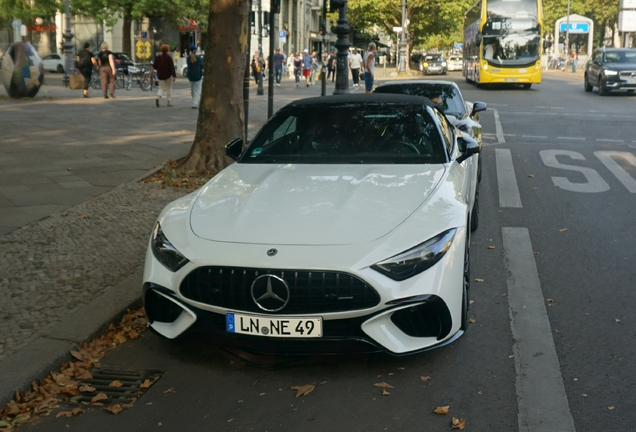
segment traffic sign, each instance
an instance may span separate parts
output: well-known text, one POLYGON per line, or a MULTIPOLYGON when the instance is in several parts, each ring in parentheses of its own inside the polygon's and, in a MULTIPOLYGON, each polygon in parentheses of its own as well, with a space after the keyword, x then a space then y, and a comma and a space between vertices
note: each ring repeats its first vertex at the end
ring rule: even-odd
POLYGON ((141 40, 146 40, 148 37, 148 32, 146 31, 142 31, 141 33, 140 31, 140 36, 141 40))
POLYGON ((150 42, 146 41, 142 41, 140 40, 135 43, 136 49, 136 54, 137 58, 141 60, 148 59, 151 57, 151 46, 150 42))
POLYGON ((286 37, 287 32, 284 30, 280 30, 279 33, 279 38, 281 39, 285 39, 286 37))
POLYGON ((393 31, 399 33, 403 31, 402 27, 393 27, 393 31))

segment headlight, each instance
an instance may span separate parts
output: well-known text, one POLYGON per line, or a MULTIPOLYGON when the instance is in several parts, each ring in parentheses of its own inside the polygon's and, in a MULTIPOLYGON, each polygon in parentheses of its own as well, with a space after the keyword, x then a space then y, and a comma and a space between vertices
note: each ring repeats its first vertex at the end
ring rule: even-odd
POLYGON ((614 76, 618 74, 618 72, 613 70, 605 70, 604 73, 606 76, 614 76))
POLYGON ((486 70, 488 70, 488 64, 486 63, 483 64, 483 69, 486 70))
POLYGON ((426 62, 424 62, 423 65, 423 67, 428 67, 428 63, 426 62))
POLYGON ((435 264, 443 257, 450 247, 457 230, 454 228, 443 232, 440 234, 413 248, 389 259, 374 265, 371 268, 396 281, 402 281, 420 273, 431 267, 435 264))
POLYGON ((153 254, 160 263, 173 272, 177 271, 190 261, 180 253, 168 240, 161 229, 160 224, 157 223, 152 233, 151 246, 153 254))
POLYGON ((442 62, 441 65, 444 67, 446 67, 447 63, 446 65, 446 62, 442 62))

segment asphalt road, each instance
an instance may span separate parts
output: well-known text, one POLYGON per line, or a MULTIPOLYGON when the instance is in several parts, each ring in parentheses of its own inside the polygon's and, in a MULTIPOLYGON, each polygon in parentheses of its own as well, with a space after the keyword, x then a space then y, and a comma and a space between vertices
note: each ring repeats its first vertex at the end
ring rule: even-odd
POLYGON ((455 344, 431 352, 404 357, 377 355, 287 358, 254 356, 218 349, 199 336, 176 342, 164 342, 150 332, 108 354, 101 366, 122 369, 158 369, 166 372, 131 408, 115 416, 96 408, 74 418, 45 417, 21 428, 26 431, 147 431, 151 430, 306 431, 342 430, 351 431, 407 430, 444 431, 450 429, 451 417, 464 418, 470 431, 545 431, 550 430, 607 431, 631 431, 636 423, 634 382, 636 346, 634 342, 636 299, 634 294, 636 247, 633 210, 636 191, 636 97, 626 93, 604 97, 583 92, 582 79, 559 73, 545 74, 544 83, 528 91, 514 88, 476 89, 455 73, 443 78, 457 80, 467 100, 488 102, 490 110, 482 114, 485 136, 483 176, 480 192, 480 226, 473 236, 471 251, 471 276, 484 281, 472 283, 471 327, 455 344), (296 399, 292 386, 316 384, 314 392, 296 399), (434 415, 434 407, 450 405, 449 416, 434 415), (392 385, 388 397, 372 384, 381 382, 392 385))

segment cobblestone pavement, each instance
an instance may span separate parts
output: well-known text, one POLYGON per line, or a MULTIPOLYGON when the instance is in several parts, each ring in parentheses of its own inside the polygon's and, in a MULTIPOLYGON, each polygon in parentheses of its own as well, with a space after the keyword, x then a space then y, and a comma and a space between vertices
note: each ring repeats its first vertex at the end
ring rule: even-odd
POLYGON ((170 188, 158 190, 157 186, 138 183, 129 183, 121 186, 88 202, 29 225, 0 238, 0 360, 23 347, 60 319, 86 304, 131 274, 142 264, 150 232, 157 215, 165 204, 185 194, 170 188))
MULTIPOLYGON (((56 323, 123 280, 142 265, 146 246, 152 225, 163 206, 182 194, 169 189, 161 190, 152 185, 128 183, 167 159, 185 156, 192 142, 198 111, 190 109, 189 86, 182 80, 177 80, 173 108, 154 108, 154 94, 135 90, 128 92, 118 91, 116 100, 107 100, 97 97, 83 99, 80 92, 53 85, 44 87, 34 100, 10 100, 0 97, 0 371, 3 360, 36 339, 56 323)), ((284 80, 282 86, 275 89, 275 110, 298 98, 320 95, 320 87, 297 88, 292 81, 284 80)), ((253 86, 250 90, 249 134, 253 135, 267 118, 267 94, 258 97, 253 86)), ((330 83, 328 93, 334 91, 330 83)))

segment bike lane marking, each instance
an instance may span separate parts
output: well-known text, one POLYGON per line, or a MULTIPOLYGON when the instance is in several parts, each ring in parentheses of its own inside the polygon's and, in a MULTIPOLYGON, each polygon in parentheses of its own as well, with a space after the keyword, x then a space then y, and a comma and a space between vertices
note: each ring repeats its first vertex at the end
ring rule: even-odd
POLYGON ((496 168, 498 184, 499 198, 499 207, 516 208, 522 208, 522 205, 510 149, 495 149, 496 163, 496 168))
POLYGON ((509 274, 507 281, 510 319, 514 342, 513 349, 516 372, 516 388, 518 407, 518 426, 520 432, 545 432, 549 431, 574 432, 575 428, 563 382, 551 328, 547 313, 528 229, 515 227, 502 227, 505 266, 509 274))

